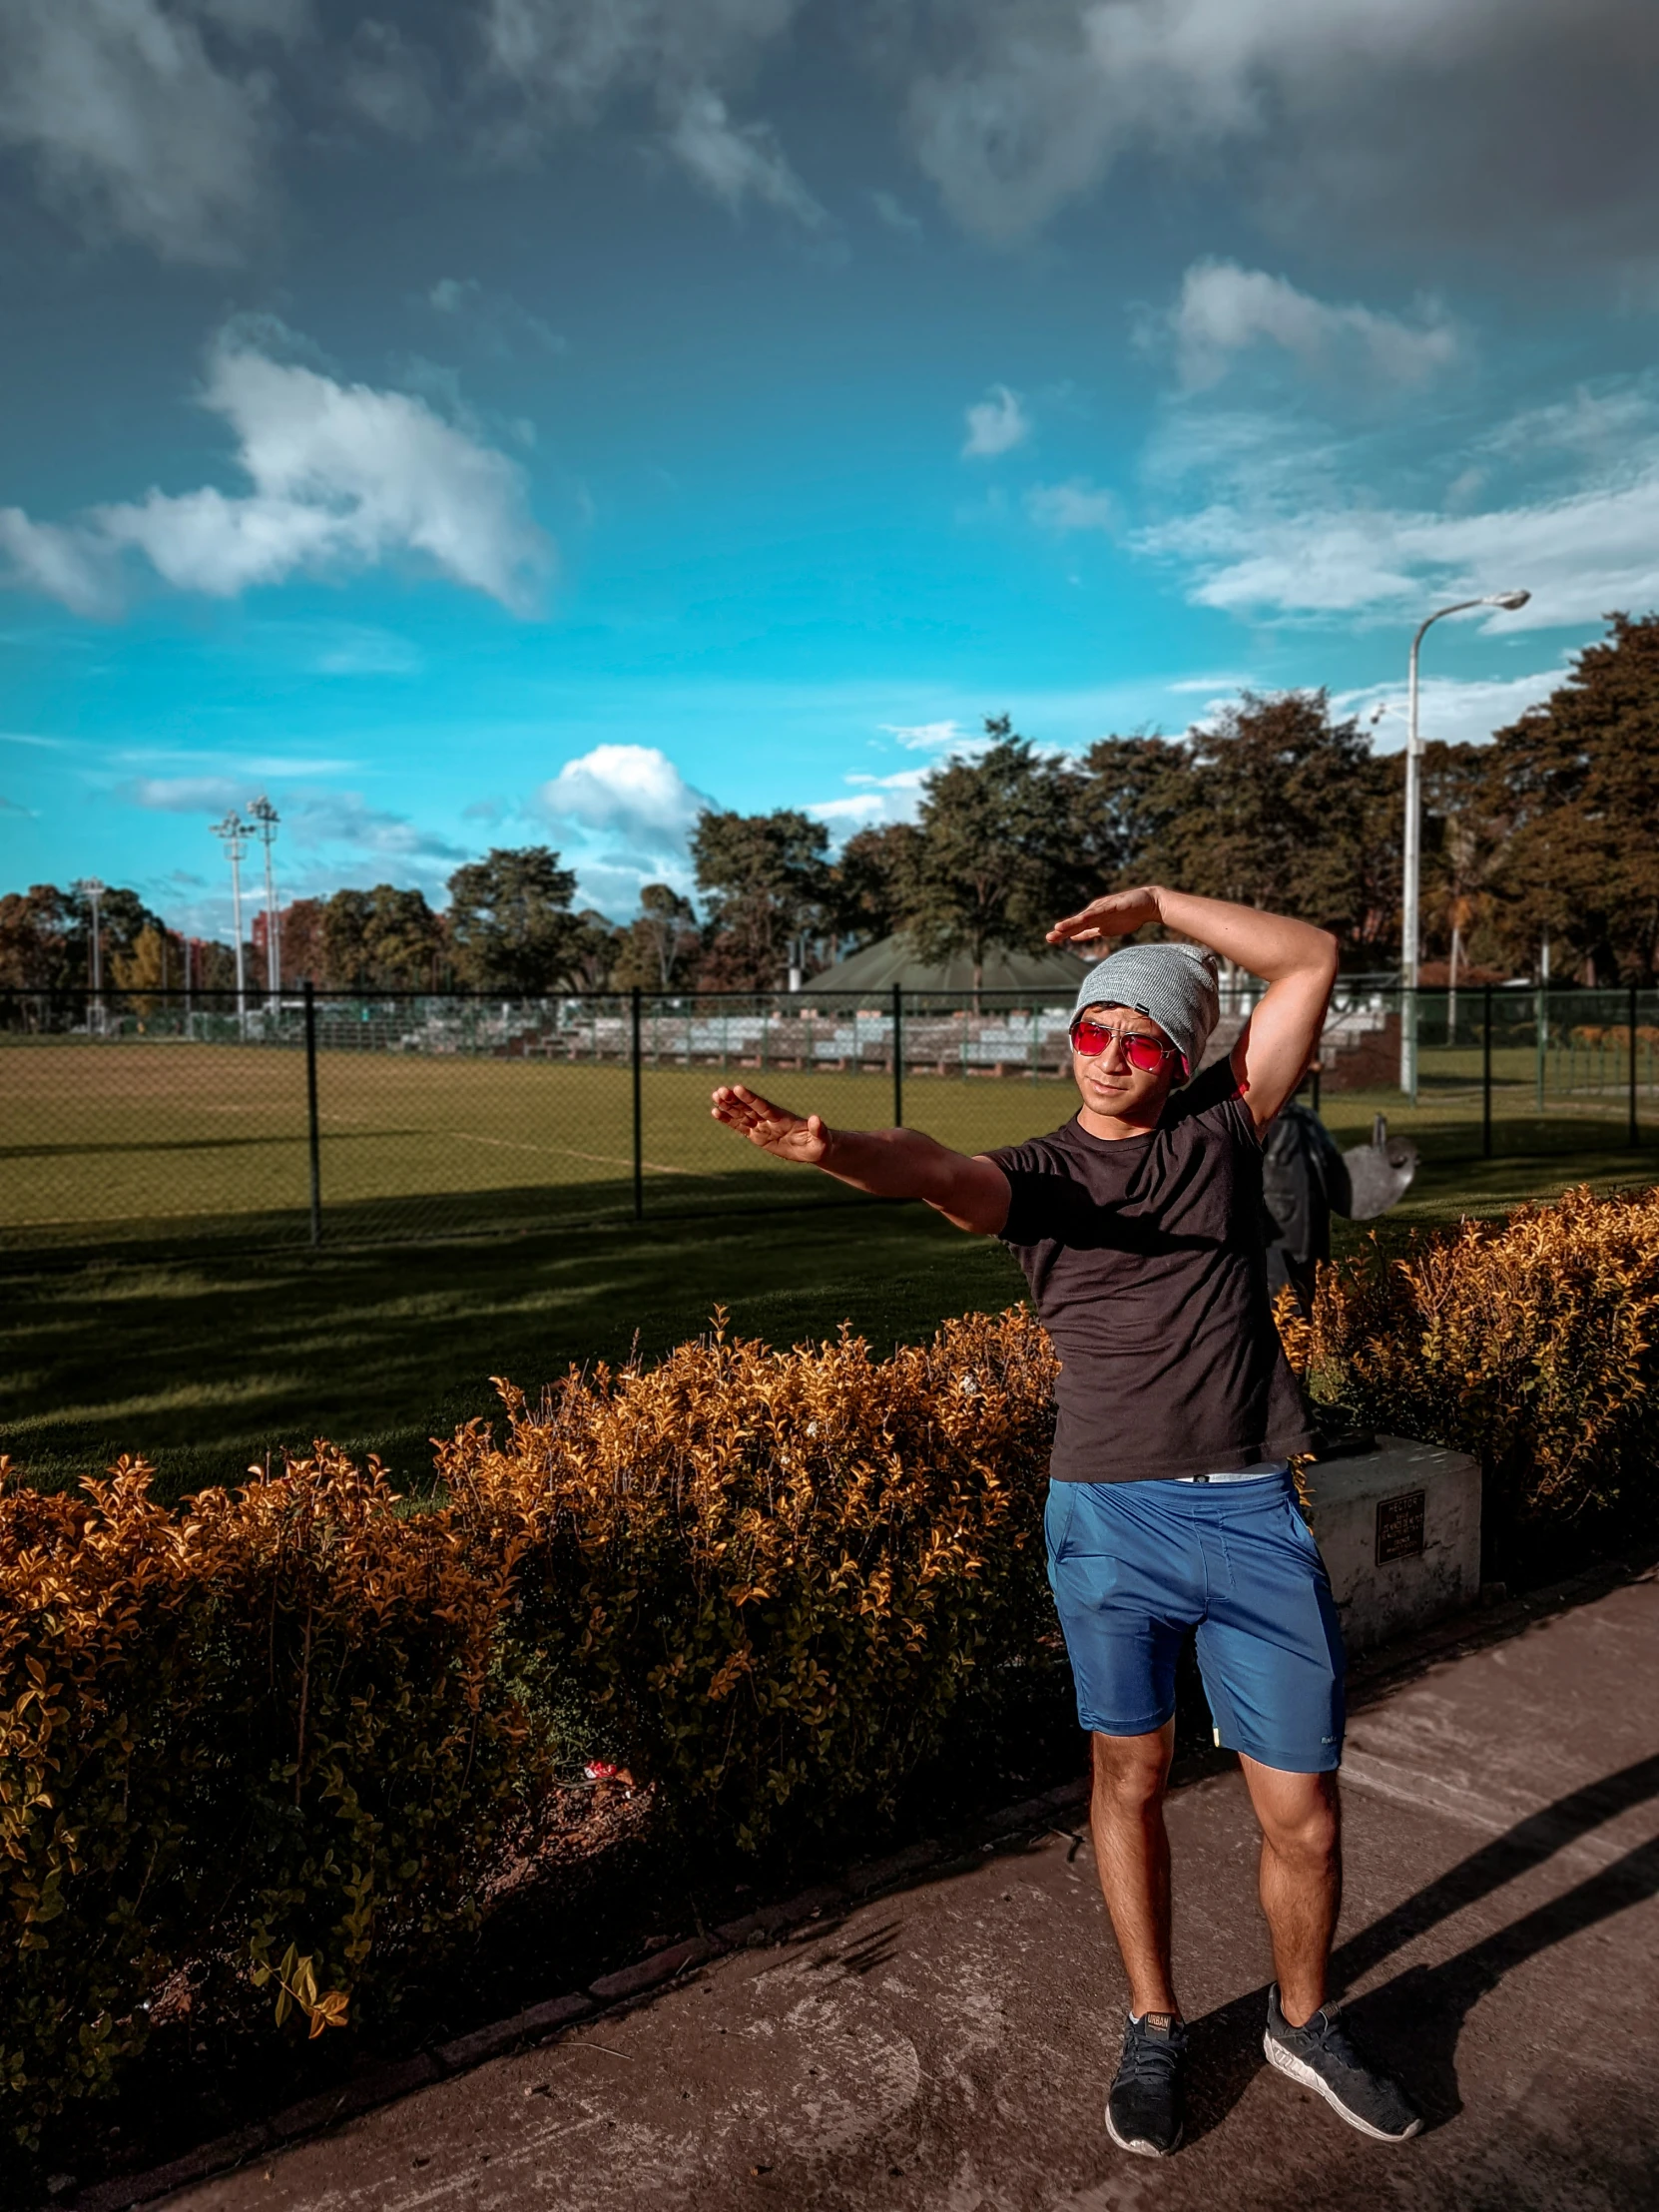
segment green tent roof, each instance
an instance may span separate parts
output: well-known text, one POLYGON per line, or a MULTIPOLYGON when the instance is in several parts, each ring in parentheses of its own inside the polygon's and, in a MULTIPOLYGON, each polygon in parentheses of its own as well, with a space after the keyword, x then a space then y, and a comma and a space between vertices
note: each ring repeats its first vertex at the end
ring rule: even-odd
MULTIPOLYGON (((942 964, 925 964, 902 936, 890 936, 871 943, 808 980, 803 986, 804 993, 884 992, 897 985, 908 991, 970 992, 973 987, 972 962, 961 954, 942 964)), ((1056 996, 1074 994, 1089 964, 1059 950, 1027 953, 991 946, 984 961, 981 988, 986 991, 1024 991, 1056 996)))

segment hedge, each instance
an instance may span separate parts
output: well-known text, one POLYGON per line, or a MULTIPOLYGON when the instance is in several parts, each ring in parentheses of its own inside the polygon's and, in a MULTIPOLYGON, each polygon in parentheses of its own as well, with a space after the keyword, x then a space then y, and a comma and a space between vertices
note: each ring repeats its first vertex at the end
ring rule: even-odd
POLYGON ((425 1970, 476 1921, 492 1872, 529 1841, 560 1764, 559 1706, 575 1697, 655 1794, 661 1820, 761 1848, 778 1830, 886 1800, 928 1752, 986 1654, 1032 1651, 1043 1623, 1040 1523, 1054 1362, 1043 1334, 1024 1312, 950 1322, 931 1343, 876 1363, 857 1339, 780 1354, 716 1334, 651 1368, 572 1377, 533 1410, 508 1383, 505 1441, 474 1422, 437 1453, 447 1503, 409 1512, 372 1461, 363 1469, 326 1445, 237 1492, 203 1491, 175 1516, 150 1500, 148 1467, 132 1459, 72 1497, 10 1486, 0 1498, 0 1875, 19 1940, 0 1981, 0 2090, 22 2141, 73 2100, 107 2093, 146 2041, 149 2001, 183 1970, 204 2010, 301 2032, 385 2016, 415 1963, 425 1970))
POLYGON ((1336 1400, 1366 1425, 1466 1450, 1482 1464, 1486 1523, 1547 1540, 1550 1530, 1607 1516, 1632 1524, 1654 1514, 1659 1419, 1659 1188, 1598 1199, 1584 1186, 1551 1203, 1527 1204, 1503 1221, 1466 1220, 1454 1231, 1416 1234, 1403 1253, 1391 1257, 1374 1235, 1356 1259, 1321 1269, 1311 1316, 1306 1322, 1282 1306, 1280 1324, 1290 1354, 1316 1399, 1336 1400))

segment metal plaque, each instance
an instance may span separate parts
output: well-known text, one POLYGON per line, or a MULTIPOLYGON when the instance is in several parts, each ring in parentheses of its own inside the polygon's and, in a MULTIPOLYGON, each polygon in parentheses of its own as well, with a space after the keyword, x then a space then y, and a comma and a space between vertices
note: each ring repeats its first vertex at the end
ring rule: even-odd
POLYGON ((1375 1558, 1379 1565, 1392 1561, 1421 1555, 1424 1549, 1424 1523, 1425 1491, 1420 1489, 1378 1501, 1375 1558))

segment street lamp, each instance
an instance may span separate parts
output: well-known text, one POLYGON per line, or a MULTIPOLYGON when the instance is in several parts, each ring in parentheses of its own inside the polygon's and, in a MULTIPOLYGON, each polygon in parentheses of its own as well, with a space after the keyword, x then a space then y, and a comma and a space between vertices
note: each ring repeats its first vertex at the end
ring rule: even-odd
POLYGON ((268 798, 261 796, 250 804, 249 815, 263 840, 265 849, 265 879, 267 910, 267 989, 273 1003, 280 997, 280 979, 279 925, 274 874, 273 848, 279 817, 268 798))
POLYGON ((233 808, 220 823, 212 826, 212 832, 225 841, 232 871, 236 986, 239 1024, 246 1033, 246 986, 240 872, 244 842, 255 833, 253 825, 244 823, 233 808))
POLYGON ((1418 667, 1421 642, 1429 627, 1448 616, 1484 607, 1514 612, 1529 602, 1530 592, 1521 589, 1455 603, 1435 611, 1418 626, 1411 644, 1409 656, 1401 947, 1402 994, 1399 1085, 1414 1105, 1417 1091, 1416 999, 1420 944, 1419 907, 1420 871, 1420 752, 1418 722, 1418 667))
POLYGON ((89 1027, 102 1031, 102 969, 100 915, 100 899, 106 894, 108 886, 95 876, 77 880, 72 888, 87 900, 91 911, 90 978, 92 997, 89 1013, 89 1027))

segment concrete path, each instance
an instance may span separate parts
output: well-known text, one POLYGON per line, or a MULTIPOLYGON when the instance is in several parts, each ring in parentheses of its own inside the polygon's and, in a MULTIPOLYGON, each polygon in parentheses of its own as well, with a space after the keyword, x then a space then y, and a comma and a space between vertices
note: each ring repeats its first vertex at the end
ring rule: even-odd
POLYGON ((1084 1831, 986 1852, 971 1869, 862 1905, 780 1945, 730 1954, 627 2013, 601 2016, 556 2042, 444 2081, 322 2138, 169 2200, 198 2212, 749 2212, 904 2208, 904 2212, 1247 2212, 1304 2206, 1470 2212, 1653 2212, 1659 2189, 1659 1585, 1651 1575, 1422 1674, 1359 1714, 1346 1764, 1349 1878, 1340 1959, 1357 2027, 1396 2065, 1432 2123, 1418 2142, 1392 2149, 1363 2139, 1261 2061, 1267 1954, 1253 1900, 1255 1834, 1236 1773, 1191 1785, 1172 1800, 1178 1970, 1193 2031, 1195 2110, 1188 2147, 1167 2163, 1124 2158, 1100 2125, 1124 2001, 1084 1831))

